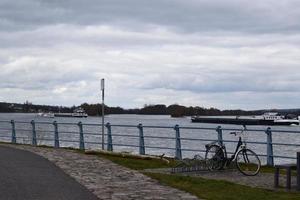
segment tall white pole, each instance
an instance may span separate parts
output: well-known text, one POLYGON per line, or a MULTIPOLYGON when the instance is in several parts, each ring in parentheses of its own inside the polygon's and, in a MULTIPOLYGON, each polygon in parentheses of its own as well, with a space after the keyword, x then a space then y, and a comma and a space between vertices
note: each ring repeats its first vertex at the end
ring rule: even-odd
POLYGON ((102 150, 104 150, 104 80, 102 77, 101 82, 102 99, 102 150))

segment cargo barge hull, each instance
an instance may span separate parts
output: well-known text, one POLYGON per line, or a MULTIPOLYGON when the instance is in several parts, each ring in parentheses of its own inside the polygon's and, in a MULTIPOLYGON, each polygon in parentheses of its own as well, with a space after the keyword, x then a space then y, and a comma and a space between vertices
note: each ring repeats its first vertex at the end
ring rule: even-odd
POLYGON ((226 118, 200 117, 192 117, 191 121, 195 123, 206 123, 225 124, 246 125, 268 125, 272 126, 279 125, 299 125, 299 121, 293 120, 282 120, 276 121, 272 120, 260 119, 251 119, 233 118, 226 118))

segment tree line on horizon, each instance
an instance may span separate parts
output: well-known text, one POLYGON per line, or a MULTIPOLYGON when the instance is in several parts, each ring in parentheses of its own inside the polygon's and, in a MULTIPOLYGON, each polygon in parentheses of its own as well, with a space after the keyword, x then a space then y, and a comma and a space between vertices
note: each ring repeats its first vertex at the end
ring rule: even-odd
MULTIPOLYGON (((142 108, 129 109, 125 109, 120 107, 110 107, 105 104, 105 114, 132 114, 155 115, 170 115, 173 117, 192 116, 196 115, 209 116, 215 116, 222 115, 226 116, 234 115, 238 116, 243 115, 260 115, 267 111, 271 111, 278 112, 278 110, 258 110, 254 111, 236 110, 220 110, 216 108, 207 108, 196 106, 190 106, 188 107, 176 104, 169 105, 169 106, 162 104, 158 104, 154 105, 146 105, 142 108)), ((83 108, 89 116, 98 116, 102 115, 101 104, 92 104, 84 103, 79 106, 66 107, 62 106, 36 105, 26 101, 26 102, 22 104, 8 103, 4 102, 0 102, 0 112, 5 112, 9 113, 14 112, 33 113, 42 112, 51 112, 58 113, 56 112, 66 113, 73 112, 73 110, 79 107, 83 108)), ((281 114, 286 114, 291 113, 296 115, 300 115, 300 109, 296 109, 288 112, 281 112, 281 114)))

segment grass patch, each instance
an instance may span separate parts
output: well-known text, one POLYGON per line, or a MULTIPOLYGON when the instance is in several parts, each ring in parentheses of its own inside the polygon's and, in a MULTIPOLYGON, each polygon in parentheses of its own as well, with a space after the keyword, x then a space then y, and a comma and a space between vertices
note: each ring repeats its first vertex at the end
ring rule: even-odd
POLYGON ((227 181, 217 180, 210 180, 197 177, 192 177, 176 175, 172 175, 152 173, 144 173, 148 176, 157 180, 161 183, 186 191, 195 195, 200 198, 218 200, 237 200, 241 199, 245 200, 262 199, 260 200, 274 199, 278 200, 291 199, 300 199, 300 193, 292 192, 273 191, 264 189, 254 188, 249 187, 236 184, 227 181))

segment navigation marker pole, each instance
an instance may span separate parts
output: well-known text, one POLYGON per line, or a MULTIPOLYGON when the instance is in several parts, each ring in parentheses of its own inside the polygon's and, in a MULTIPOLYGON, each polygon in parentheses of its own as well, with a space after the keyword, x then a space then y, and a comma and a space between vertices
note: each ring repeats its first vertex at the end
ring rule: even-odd
POLYGON ((104 150, 104 78, 101 79, 101 83, 102 99, 102 150, 104 150))

